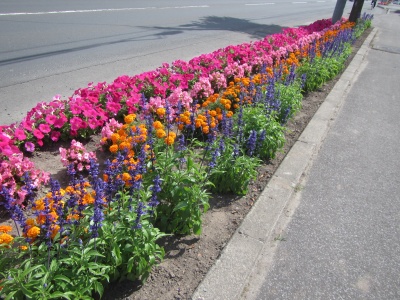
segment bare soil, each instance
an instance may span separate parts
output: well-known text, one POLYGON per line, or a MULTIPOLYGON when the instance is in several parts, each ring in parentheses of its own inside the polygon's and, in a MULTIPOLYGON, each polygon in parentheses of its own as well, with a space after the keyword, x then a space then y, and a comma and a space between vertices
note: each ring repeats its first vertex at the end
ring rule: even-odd
MULTIPOLYGON (((301 111, 287 123, 286 142, 284 149, 277 154, 276 158, 262 165, 258 171, 258 177, 250 186, 248 194, 242 197, 231 195, 214 195, 210 202, 211 206, 209 210, 203 217, 203 230, 200 236, 191 235, 187 236, 169 236, 159 241, 160 245, 164 247, 166 255, 163 261, 158 265, 154 267, 148 279, 145 283, 127 281, 112 284, 106 289, 103 299, 110 300, 135 299, 145 300, 164 299, 190 299, 195 290, 208 271, 218 258, 222 251, 253 205, 282 161, 338 80, 339 76, 335 79, 329 81, 316 91, 305 95, 301 111)), ((39 169, 49 171, 55 179, 59 180, 62 186, 66 186, 67 182, 66 172, 59 159, 59 146, 68 147, 70 143, 52 145, 41 151, 37 151, 31 158, 39 169)), ((347 62, 348 65, 373 28, 369 28, 353 45, 353 51, 347 62)), ((97 156, 101 158, 105 155, 98 147, 98 140, 94 138, 85 145, 88 151, 96 151, 97 156)), ((0 224, 12 224, 4 213, 0 214, 0 224)))

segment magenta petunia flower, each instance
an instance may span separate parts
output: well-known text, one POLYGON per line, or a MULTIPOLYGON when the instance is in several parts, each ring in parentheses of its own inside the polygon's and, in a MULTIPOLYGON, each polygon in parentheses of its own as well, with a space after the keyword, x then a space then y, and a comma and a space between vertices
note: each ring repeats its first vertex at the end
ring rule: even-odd
POLYGON ((33 131, 33 135, 38 139, 43 139, 44 137, 44 136, 41 130, 37 129, 36 129, 33 131))
POLYGON ((18 128, 18 129, 15 130, 14 134, 15 138, 19 140, 20 141, 22 141, 26 139, 26 136, 24 130, 18 128))
POLYGON ((51 127, 47 124, 40 124, 39 127, 40 131, 46 134, 50 132, 51 131, 51 127))
POLYGON ((10 140, 10 138, 4 134, 1 134, 0 132, 0 146, 5 146, 9 144, 10 140))
POLYGON ((71 118, 70 122, 71 126, 71 130, 74 131, 78 131, 81 127, 83 122, 81 118, 77 117, 72 117, 74 118, 71 118))
POLYGON ((68 120, 66 116, 64 114, 60 114, 59 118, 54 122, 54 127, 57 128, 62 128, 67 121, 68 120))
POLYGON ((52 115, 47 115, 45 119, 48 124, 50 125, 54 125, 55 121, 56 123, 57 118, 56 116, 51 114, 52 115))
POLYGON ((51 140, 55 142, 58 141, 61 135, 61 133, 57 131, 53 131, 51 134, 51 140))

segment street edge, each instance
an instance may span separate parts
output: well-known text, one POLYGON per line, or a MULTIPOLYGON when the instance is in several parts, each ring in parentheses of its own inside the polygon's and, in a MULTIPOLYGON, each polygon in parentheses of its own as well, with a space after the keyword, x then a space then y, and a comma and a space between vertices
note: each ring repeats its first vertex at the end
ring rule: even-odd
POLYGON ((274 229, 285 208, 292 198, 303 177, 311 166, 323 143, 328 132, 341 108, 352 85, 357 79, 359 74, 365 66, 365 57, 370 49, 370 45, 378 30, 374 28, 362 45, 327 97, 305 129, 297 141, 290 150, 250 211, 245 218, 240 226, 233 235, 221 254, 192 295, 192 300, 225 299, 238 299, 242 294, 249 280, 251 273, 256 267, 261 255, 266 249, 267 242, 271 240, 274 229))

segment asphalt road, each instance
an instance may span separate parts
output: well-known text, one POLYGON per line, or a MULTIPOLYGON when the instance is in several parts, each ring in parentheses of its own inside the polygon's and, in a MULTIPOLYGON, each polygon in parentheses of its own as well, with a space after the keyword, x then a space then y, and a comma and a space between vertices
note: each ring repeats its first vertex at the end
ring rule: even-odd
MULTIPOLYGON (((120 75, 132 75, 155 69, 164 62, 171 62, 178 59, 188 60, 203 53, 208 53, 225 46, 262 38, 266 35, 281 31, 282 27, 304 25, 319 19, 331 17, 336 1, 332 0, 313 1, 307 0, 303 1, 227 0, 214 1, 178 0, 165 1, 159 0, 136 1, 120 0, 113 1, 97 0, 71 0, 67 1, 55 0, 1 0, 0 8, 0 124, 8 124, 19 121, 37 102, 50 102, 55 94, 61 94, 64 99, 71 96, 74 90, 85 86, 90 82, 110 82, 120 75)), ((350 11, 352 3, 347 3, 346 12, 350 11)))

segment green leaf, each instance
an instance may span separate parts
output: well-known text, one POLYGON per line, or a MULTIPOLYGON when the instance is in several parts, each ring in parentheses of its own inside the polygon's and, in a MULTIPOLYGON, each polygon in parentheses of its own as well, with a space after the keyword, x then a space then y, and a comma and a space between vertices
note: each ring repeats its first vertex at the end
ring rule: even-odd
POLYGON ((180 210, 185 210, 188 206, 188 205, 187 201, 182 201, 180 202, 174 207, 173 212, 180 210))
POLYGON ((116 244, 114 244, 112 252, 112 255, 115 261, 115 265, 118 266, 122 264, 122 260, 121 253, 119 246, 116 244))

